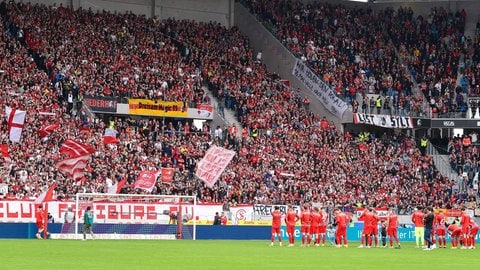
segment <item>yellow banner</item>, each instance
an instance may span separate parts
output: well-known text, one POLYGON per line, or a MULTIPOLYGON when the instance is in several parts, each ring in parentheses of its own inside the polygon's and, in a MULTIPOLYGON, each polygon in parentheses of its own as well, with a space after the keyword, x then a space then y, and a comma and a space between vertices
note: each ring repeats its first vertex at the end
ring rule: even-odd
POLYGON ((146 99, 128 99, 129 107, 129 113, 133 115, 147 115, 165 117, 188 117, 188 109, 183 102, 167 101, 158 101, 146 99))

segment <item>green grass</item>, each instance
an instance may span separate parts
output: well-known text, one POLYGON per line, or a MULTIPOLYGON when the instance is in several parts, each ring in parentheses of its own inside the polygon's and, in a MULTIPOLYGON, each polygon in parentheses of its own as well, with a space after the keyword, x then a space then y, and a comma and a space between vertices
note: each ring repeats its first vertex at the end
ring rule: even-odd
POLYGON ((212 241, 199 240, 195 241, 187 240, 180 241, 156 240, 97 240, 93 241, 67 240, 0 240, 0 261, 1 269, 47 269, 51 270, 62 269, 193 269, 246 269, 250 270, 263 269, 389 269, 425 270, 430 269, 476 269, 480 262, 480 249, 468 250, 437 249, 430 251, 425 251, 415 248, 412 243, 404 243, 401 249, 383 249, 379 248, 363 249, 356 248, 359 243, 351 243, 349 248, 314 247, 304 248, 298 246, 294 247, 269 247, 269 241, 212 241))

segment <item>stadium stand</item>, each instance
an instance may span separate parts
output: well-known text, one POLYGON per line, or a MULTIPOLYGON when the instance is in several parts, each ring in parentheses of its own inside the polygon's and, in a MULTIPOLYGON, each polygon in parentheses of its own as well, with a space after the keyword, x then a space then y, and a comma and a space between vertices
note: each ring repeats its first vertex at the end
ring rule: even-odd
MULTIPOLYGON (((32 199, 53 182, 57 182, 56 195, 57 200, 69 200, 78 192, 106 192, 109 187, 122 179, 128 179, 121 193, 142 193, 146 191, 133 188, 138 171, 169 166, 177 168, 172 185, 157 183, 152 194, 196 194, 201 202, 222 202, 227 200, 232 204, 255 203, 280 204, 319 201, 331 204, 355 207, 359 205, 386 206, 395 204, 403 214, 420 205, 463 205, 472 198, 463 194, 471 189, 454 190, 455 181, 440 175, 430 156, 421 154, 414 138, 404 135, 363 136, 361 140, 353 134, 345 133, 324 117, 311 113, 300 97, 286 87, 255 58, 248 42, 235 27, 228 29, 216 23, 200 23, 170 19, 161 21, 130 14, 94 13, 88 10, 76 10, 19 3, 2 3, 0 8, 2 24, 0 50, 3 57, 1 63, 2 110, 7 105, 28 111, 21 144, 9 143, 6 120, 2 122, 1 138, 8 147, 9 161, 3 162, 1 180, 10 187, 6 198, 32 199), (105 146, 102 140, 108 120, 93 119, 69 103, 84 94, 124 97, 145 97, 179 101, 194 104, 208 98, 201 88, 207 84, 216 97, 224 103, 226 109, 234 111, 243 126, 239 136, 231 126, 198 129, 181 122, 113 116, 108 121, 113 121, 120 143, 114 147, 105 146), (212 143, 234 150, 238 153, 214 188, 208 188, 193 176, 196 163, 212 143), (85 177, 77 182, 59 173, 54 165, 60 159, 59 146, 72 137, 97 149, 86 169, 85 177), (38 131, 41 127, 58 122, 58 128, 46 137, 39 136, 38 131)), ((380 61, 382 69, 390 70, 391 82, 404 78, 406 73, 401 70, 396 56, 379 42, 379 50, 393 59, 380 61)), ((361 65, 346 65, 344 70, 331 69, 339 76, 331 81, 354 81, 361 65)), ((345 28, 362 16, 374 23, 374 17, 361 12, 327 6, 332 11, 352 15, 345 28)), ((373 56, 363 67, 379 63, 378 55, 368 49, 372 43, 365 43, 358 48, 358 53, 373 56)), ((302 36, 297 42, 285 36, 288 45, 299 52, 310 38, 302 36)), ((373 33, 364 37, 352 37, 352 43, 373 38, 373 33)), ((342 52, 337 60, 348 61, 348 52, 342 52)), ((318 70, 331 68, 325 63, 315 63, 318 70)), ((385 10, 383 16, 393 16, 393 11, 385 10)), ((416 77, 428 74, 419 68, 416 77)), ((288 25, 277 29, 291 30, 288 25)), ((328 40, 316 42, 326 45, 328 40)), ((383 88, 374 88, 375 94, 383 88)))

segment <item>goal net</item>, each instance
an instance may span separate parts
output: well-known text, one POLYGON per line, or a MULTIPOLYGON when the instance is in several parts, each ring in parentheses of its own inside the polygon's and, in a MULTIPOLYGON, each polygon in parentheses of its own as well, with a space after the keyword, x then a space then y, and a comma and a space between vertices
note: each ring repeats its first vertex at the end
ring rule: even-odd
MULTIPOLYGON (((109 194, 87 193, 78 193, 76 196, 74 212, 76 217, 75 223, 68 224, 64 224, 59 238, 65 238, 84 239, 83 231, 84 215, 86 208, 90 206, 94 218, 92 228, 95 239, 196 239, 196 221, 195 217, 196 203, 196 196, 143 195, 131 194, 109 194)), ((85 238, 90 239, 91 235, 87 232, 85 238)))

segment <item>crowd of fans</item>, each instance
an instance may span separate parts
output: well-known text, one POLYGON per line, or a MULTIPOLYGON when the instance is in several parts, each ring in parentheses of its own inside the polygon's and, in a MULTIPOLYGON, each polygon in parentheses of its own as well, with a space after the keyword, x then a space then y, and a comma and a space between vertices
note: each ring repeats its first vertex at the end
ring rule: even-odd
POLYGON ((388 114, 415 115, 433 117, 453 117, 464 116, 468 106, 466 97, 467 91, 461 91, 456 84, 461 53, 467 53, 468 44, 473 42, 463 35, 464 31, 466 14, 465 10, 450 12, 442 8, 432 8, 427 16, 415 15, 411 8, 406 7, 378 9, 364 8, 350 8, 342 5, 317 2, 288 1, 244 0, 243 2, 288 49, 308 63, 311 68, 343 98, 359 111, 377 113, 369 110, 371 99, 367 94, 381 95, 382 107, 388 114), (423 95, 415 95, 416 90, 423 92, 423 95))
MULTIPOLYGON (((455 206, 464 204, 467 200, 453 189, 454 181, 440 175, 431 158, 420 153, 413 138, 402 135, 370 137, 359 142, 353 134, 344 133, 325 118, 311 113, 303 100, 281 84, 253 55, 247 39, 235 28, 227 29, 219 24, 169 20, 161 21, 131 14, 94 13, 88 10, 73 11, 61 6, 57 8, 29 4, 1 2, 0 9, 2 23, 0 47, 0 60, 2 96, 0 107, 10 106, 28 111, 21 143, 9 143, 6 120, 2 121, 1 139, 8 147, 9 161, 2 161, 1 182, 8 185, 7 199, 33 199, 55 181, 57 200, 71 200, 76 192, 104 192, 119 180, 128 179, 121 193, 146 193, 133 187, 139 171, 169 167, 177 168, 172 184, 157 183, 151 194, 196 195, 200 202, 243 204, 261 203, 274 204, 317 202, 334 205, 354 206, 366 204, 376 206, 396 205, 405 212, 417 205, 455 206), (200 130, 187 121, 174 122, 167 119, 155 118, 136 119, 116 116, 102 120, 87 116, 81 108, 77 111, 70 106, 70 96, 86 94, 119 97, 144 97, 165 100, 181 100, 190 104, 209 102, 202 85, 207 85, 227 109, 234 110, 243 127, 226 126, 213 128, 206 124, 200 130), (59 173, 54 165, 63 158, 58 149, 65 139, 75 139, 93 146, 96 150, 87 166, 84 179, 75 181, 59 173), (212 143, 238 152, 214 188, 208 188, 194 176, 195 165, 212 143), (119 145, 103 145, 102 135, 110 120, 118 133, 119 145), (57 122, 59 128, 43 139, 38 133, 39 128, 57 122)), ((406 75, 395 64, 385 61, 383 68, 390 67, 398 80, 406 75)), ((327 66, 318 66, 319 71, 327 66)))

